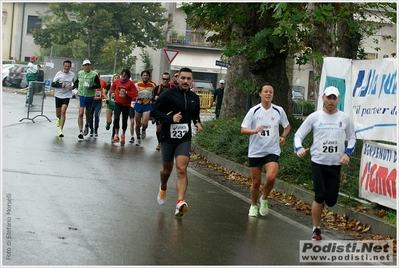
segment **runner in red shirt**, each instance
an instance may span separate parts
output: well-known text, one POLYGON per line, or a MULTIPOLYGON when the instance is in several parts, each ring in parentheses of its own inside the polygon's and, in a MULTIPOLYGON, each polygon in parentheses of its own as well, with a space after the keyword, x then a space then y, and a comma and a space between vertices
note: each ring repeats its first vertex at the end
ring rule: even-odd
POLYGON ((111 87, 111 97, 115 99, 114 118, 114 123, 113 123, 115 135, 111 143, 116 143, 120 141, 122 147, 125 143, 125 135, 128 124, 128 120, 130 109, 131 101, 135 102, 137 98, 137 90, 134 84, 130 79, 131 74, 129 69, 123 69, 121 73, 121 77, 119 80, 115 80, 111 87), (119 141, 120 115, 122 112, 122 133, 121 138, 119 141))

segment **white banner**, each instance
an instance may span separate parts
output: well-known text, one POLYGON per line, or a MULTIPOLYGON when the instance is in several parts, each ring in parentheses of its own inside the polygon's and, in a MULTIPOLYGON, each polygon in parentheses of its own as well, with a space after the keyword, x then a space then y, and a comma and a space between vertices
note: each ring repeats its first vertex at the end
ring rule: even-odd
POLYGON ((392 58, 384 59, 356 61, 353 62, 352 75, 352 115, 354 121, 357 139, 370 140, 382 140, 386 141, 397 142, 397 59, 392 58))
POLYGON ((359 196, 371 201, 391 208, 397 210, 397 167, 396 169, 397 161, 397 151, 396 146, 378 143, 369 141, 365 141, 363 145, 360 169, 359 178, 359 196))
POLYGON ((317 106, 319 110, 323 108, 322 96, 325 88, 329 86, 333 86, 339 89, 340 95, 340 100, 337 107, 339 110, 344 111, 349 114, 351 110, 351 86, 350 82, 351 80, 351 76, 352 60, 343 58, 338 58, 328 57, 324 58, 320 83, 319 95, 318 104, 317 106))
POLYGON ((397 142, 397 58, 390 58, 371 60, 353 60, 328 57, 324 59, 319 91, 318 110, 323 108, 321 97, 325 88, 332 85, 339 89, 341 97, 338 105, 338 109, 344 111, 350 115, 354 123, 357 138, 365 140, 381 140, 393 142, 397 142))

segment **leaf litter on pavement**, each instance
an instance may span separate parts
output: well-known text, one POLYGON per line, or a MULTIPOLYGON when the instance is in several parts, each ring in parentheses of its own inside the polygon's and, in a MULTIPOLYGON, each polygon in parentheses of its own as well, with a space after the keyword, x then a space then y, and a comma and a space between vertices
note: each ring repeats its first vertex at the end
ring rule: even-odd
MULTIPOLYGON (((347 215, 339 215, 328 210, 328 207, 324 207, 322 215, 322 223, 325 228, 342 232, 349 232, 349 235, 355 239, 362 240, 393 240, 394 245, 393 252, 396 257, 396 239, 389 236, 383 236, 379 234, 373 234, 370 232, 371 228, 370 226, 355 219, 349 219, 347 215)), ((231 170, 225 168, 217 164, 212 163, 202 156, 191 151, 190 161, 195 162, 200 166, 223 174, 227 180, 233 183, 247 186, 251 186, 252 181, 250 177, 243 176, 231 170)), ((280 202, 286 206, 298 211, 300 211, 305 215, 311 216, 311 205, 295 197, 294 195, 283 192, 279 192, 274 189, 269 193, 269 198, 280 202)), ((384 217, 387 213, 382 209, 379 214, 380 217, 384 217)), ((366 209, 358 208, 356 212, 366 212, 366 209)))

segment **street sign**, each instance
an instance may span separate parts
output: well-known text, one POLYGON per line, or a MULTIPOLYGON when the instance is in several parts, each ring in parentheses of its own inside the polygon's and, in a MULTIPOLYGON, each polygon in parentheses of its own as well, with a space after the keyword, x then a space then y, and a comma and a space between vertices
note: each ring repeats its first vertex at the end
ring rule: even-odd
POLYGON ((46 79, 45 81, 44 79, 44 86, 45 90, 48 90, 46 91, 50 90, 51 84, 51 80, 46 79))
POLYGON ((219 66, 227 68, 228 66, 228 64, 227 63, 222 61, 216 60, 216 61, 215 65, 218 66, 219 66))
POLYGON ((46 65, 45 66, 49 68, 54 68, 54 63, 52 62, 46 62, 46 65))
POLYGON ((164 49, 164 52, 169 63, 171 64, 172 62, 175 58, 179 52, 179 50, 168 49, 164 49))

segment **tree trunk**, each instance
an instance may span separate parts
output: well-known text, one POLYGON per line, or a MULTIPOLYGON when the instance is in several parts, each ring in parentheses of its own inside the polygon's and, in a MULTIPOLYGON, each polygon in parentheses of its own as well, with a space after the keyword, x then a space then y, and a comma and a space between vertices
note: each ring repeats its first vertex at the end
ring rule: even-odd
POLYGON ((258 86, 265 82, 271 83, 274 89, 274 94, 273 103, 282 107, 287 114, 292 111, 289 105, 291 102, 290 85, 286 73, 286 68, 285 55, 281 54, 281 57, 276 57, 255 63, 249 61, 243 56, 234 56, 229 59, 229 66, 226 79, 227 81, 220 116, 222 118, 230 118, 246 114, 249 108, 259 103, 258 87, 256 89, 256 93, 250 95, 250 96, 241 89, 242 85, 236 81, 239 80, 250 80, 255 81, 258 86), (250 101, 249 107, 247 107, 248 97, 250 98, 249 103, 250 101))
POLYGON ((244 56, 233 56, 229 58, 229 68, 227 69, 226 84, 220 115, 221 118, 232 118, 237 116, 246 114, 246 106, 247 94, 240 89, 241 85, 238 81, 248 79, 249 69, 248 62, 244 56))
MULTIPOLYGON (((317 77, 321 77, 323 63, 320 63, 316 60, 318 59, 313 59, 312 61, 314 76, 316 78, 317 77)), ((317 110, 320 108, 318 107, 317 107, 319 95, 320 81, 320 79, 316 79, 315 78, 314 84, 314 91, 315 109, 317 110)))
POLYGON ((338 7, 345 8, 346 12, 346 17, 340 19, 340 20, 337 24, 337 44, 339 44, 338 48, 337 56, 350 59, 356 59, 359 46, 362 36, 358 28, 349 26, 358 24, 354 22, 354 12, 356 12, 355 8, 353 3, 341 3, 335 5, 338 7))
MULTIPOLYGON (((291 99, 291 94, 290 83, 288 79, 286 69, 287 69, 286 62, 287 57, 287 53, 280 53, 278 56, 254 63, 251 63, 251 69, 259 68, 251 74, 253 79, 259 86, 262 84, 266 82, 270 83, 274 89, 274 96, 272 102, 273 103, 282 107, 287 114, 291 111, 290 107, 291 99)), ((258 93, 259 87, 257 89, 256 97, 257 101, 252 105, 259 103, 259 98, 258 93)))

